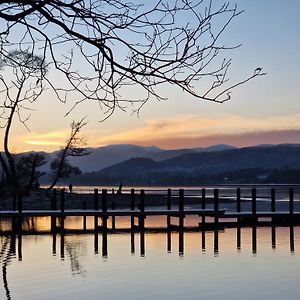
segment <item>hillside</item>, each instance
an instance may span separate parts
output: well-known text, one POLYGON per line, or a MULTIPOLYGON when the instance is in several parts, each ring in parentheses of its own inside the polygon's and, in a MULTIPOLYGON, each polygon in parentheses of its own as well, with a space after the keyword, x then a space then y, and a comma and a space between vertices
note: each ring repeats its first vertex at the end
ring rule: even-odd
POLYGON ((176 182, 189 183, 196 179, 203 180, 208 180, 227 178, 231 174, 237 181, 239 172, 245 174, 246 178, 264 178, 277 170, 296 169, 300 169, 300 146, 290 145, 276 145, 278 146, 256 147, 252 147, 219 151, 198 153, 186 153, 173 158, 160 161, 155 161, 148 158, 136 158, 125 161, 104 169, 98 172, 89 173, 80 175, 76 181, 88 182, 101 181, 116 183, 121 181, 131 183, 150 183, 157 184, 165 182, 176 182))

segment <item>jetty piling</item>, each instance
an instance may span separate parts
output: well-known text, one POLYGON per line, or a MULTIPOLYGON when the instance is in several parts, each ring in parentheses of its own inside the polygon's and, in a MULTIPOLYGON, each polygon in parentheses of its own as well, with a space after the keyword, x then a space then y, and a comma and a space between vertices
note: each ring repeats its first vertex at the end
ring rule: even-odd
MULTIPOLYGON (((98 190, 96 187, 94 190, 94 210, 97 211, 98 211, 99 203, 99 197, 98 190)), ((98 231, 98 226, 99 228, 98 221, 98 216, 94 216, 94 230, 97 231, 98 231)))
MULTIPOLYGON (((135 189, 132 188, 130 194, 130 207, 131 211, 134 211, 135 207, 135 189)), ((134 229, 135 224, 134 221, 134 216, 131 216, 131 229, 134 229)))
MULTIPOLYGON (((95 219, 94 228, 95 232, 100 229, 104 231, 109 230, 117 231, 117 217, 122 216, 130 218, 132 230, 148 230, 145 226, 145 219, 149 216, 165 216, 167 220, 167 229, 180 230, 184 228, 185 217, 192 215, 199 217, 199 229, 231 224, 249 225, 265 223, 288 224, 300 224, 300 206, 298 202, 299 192, 294 186, 279 186, 280 190, 275 189, 275 185, 271 185, 270 189, 250 188, 242 200, 242 192, 240 187, 231 189, 229 199, 227 190, 224 194, 220 188, 200 188, 197 195, 194 189, 187 192, 183 189, 171 189, 155 191, 141 189, 138 196, 134 189, 124 191, 120 194, 114 194, 108 195, 107 189, 94 189, 94 194, 83 196, 82 206, 74 209, 70 209, 70 195, 65 193, 65 189, 53 190, 50 200, 50 209, 27 210, 27 202, 23 203, 21 198, 17 199, 17 210, 0 210, 0 218, 12 218, 12 232, 22 231, 21 225, 24 218, 41 217, 47 216, 51 218, 51 231, 64 230, 64 218, 71 216, 83 216, 83 231, 87 231, 87 216, 95 219), (148 201, 156 207, 148 209, 148 201), (121 206, 127 204, 131 205, 125 209, 121 206), (135 209, 135 200, 140 205, 135 209), (112 219, 108 229, 108 218, 112 219), (275 202, 277 198, 285 200, 275 202), (223 206, 228 200, 229 206, 223 206), (186 206, 186 204, 195 204, 195 206, 186 206), (102 226, 98 223, 101 218, 102 226), (173 219, 178 221, 172 224, 173 219), (147 210, 145 203, 147 198, 147 210), (263 205, 261 201, 265 201, 263 205), (65 208, 67 202, 67 210, 65 208)), ((73 194, 71 198, 78 197, 73 194)))
POLYGON ((253 217, 255 217, 257 212, 257 207, 256 203, 257 205, 256 200, 257 202, 256 195, 256 188, 252 188, 251 192, 252 198, 252 213, 253 217))
POLYGON ((241 211, 241 188, 237 188, 236 191, 236 210, 239 214, 241 211))
MULTIPOLYGON (((206 189, 204 188, 202 188, 201 193, 201 209, 204 210, 205 210, 206 206, 206 189)), ((202 225, 205 225, 205 216, 202 216, 202 220, 201 221, 202 225)))
POLYGON ((294 210, 294 191, 291 187, 291 189, 289 189, 289 211, 291 215, 293 214, 294 210))
POLYGON ((214 189, 214 214, 215 212, 214 221, 215 225, 218 225, 219 219, 219 191, 218 189, 214 189))
POLYGON ((180 211, 179 218, 179 227, 181 230, 184 226, 184 217, 185 217, 183 213, 184 213, 184 189, 179 189, 179 213, 180 211))
POLYGON ((144 216, 145 208, 145 191, 146 190, 142 189, 140 191, 140 204, 139 206, 141 215, 140 213, 140 216, 138 217, 139 223, 139 229, 143 230, 145 227, 145 214, 144 216))
MULTIPOLYGON (((171 210, 172 204, 172 198, 171 200, 172 194, 172 190, 169 188, 167 191, 167 210, 171 210)), ((168 214, 167 219, 167 227, 169 228, 171 224, 171 218, 168 214)))
POLYGON ((104 213, 102 217, 102 228, 103 230, 107 230, 107 189, 102 189, 102 212, 104 213))
POLYGON ((271 188, 271 212, 275 212, 276 211, 276 207, 275 198, 276 200, 275 188, 271 188))

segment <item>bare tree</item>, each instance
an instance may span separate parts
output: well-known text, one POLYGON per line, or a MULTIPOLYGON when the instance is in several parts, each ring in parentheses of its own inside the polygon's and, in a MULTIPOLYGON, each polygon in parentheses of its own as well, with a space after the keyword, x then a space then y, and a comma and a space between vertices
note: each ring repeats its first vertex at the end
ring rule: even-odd
POLYGON ((0 61, 3 71, 0 75, 0 108, 2 111, 0 115, 1 127, 4 131, 3 146, 5 154, 5 157, 0 153, 0 160, 2 168, 9 182, 17 189, 19 185, 17 180, 16 165, 14 157, 9 148, 9 140, 13 122, 15 118, 27 128, 26 122, 30 116, 28 112, 32 103, 38 99, 44 90, 44 84, 43 84, 47 71, 47 67, 44 62, 42 57, 33 55, 31 52, 20 50, 17 50, 9 52, 9 57, 0 57, 0 61))
POLYGON ((21 49, 28 49, 35 55, 39 55, 53 64, 53 70, 63 75, 62 86, 58 82, 47 77, 48 82, 62 102, 72 99, 73 103, 69 112, 84 101, 97 101, 106 114, 104 119, 110 116, 116 108, 124 110, 130 104, 135 104, 133 110, 137 111, 152 97, 160 100, 165 98, 161 91, 160 86, 167 83, 175 86, 198 99, 222 103, 230 99, 231 90, 264 73, 261 68, 256 68, 253 73, 238 82, 230 82, 228 76, 231 59, 227 57, 231 50, 236 49, 240 45, 225 45, 223 37, 226 29, 241 12, 236 5, 210 0, 175 0, 139 1, 101 0, 35 1, 0 1, 0 21, 3 28, 0 33, 0 53, 7 58, 14 59, 10 54, 10 48, 17 46, 21 49))
POLYGON ((77 122, 73 121, 71 124, 71 128, 70 135, 66 142, 65 146, 58 152, 57 158, 52 161, 51 166, 53 178, 53 183, 49 186, 48 190, 50 190, 56 185, 57 181, 61 178, 65 178, 69 177, 72 173, 77 174, 81 173, 79 169, 70 165, 68 161, 68 157, 73 156, 82 156, 90 154, 85 148, 86 144, 86 137, 80 134, 81 129, 86 125, 85 118, 84 118, 77 122))

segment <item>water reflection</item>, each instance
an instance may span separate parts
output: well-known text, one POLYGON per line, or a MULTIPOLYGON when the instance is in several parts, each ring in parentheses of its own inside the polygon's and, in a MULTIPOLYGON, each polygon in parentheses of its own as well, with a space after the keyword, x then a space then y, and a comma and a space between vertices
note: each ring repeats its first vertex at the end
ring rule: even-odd
POLYGON ((131 256, 137 255, 142 258, 151 257, 151 249, 154 237, 164 235, 163 244, 158 247, 169 254, 174 253, 180 257, 185 256, 191 242, 198 253, 211 253, 215 257, 219 257, 230 247, 230 251, 249 252, 254 256, 258 256, 263 249, 267 246, 275 252, 280 245, 285 246, 293 256, 295 252, 295 235, 299 237, 300 227, 292 225, 285 227, 273 225, 266 227, 261 227, 255 224, 250 226, 239 224, 233 228, 227 228, 219 222, 219 226, 212 226, 192 228, 187 229, 180 226, 154 230, 150 232, 143 226, 133 230, 118 231, 113 220, 113 230, 102 230, 107 224, 101 223, 102 227, 98 226, 98 218, 89 219, 85 218, 83 222, 72 223, 72 220, 59 219, 55 220, 49 218, 47 226, 40 218, 31 218, 23 221, 22 226, 18 225, 18 220, 6 225, 8 229, 16 229, 15 234, 2 232, 0 254, 0 261, 2 268, 2 284, 7 299, 12 299, 11 293, 10 272, 9 266, 14 261, 22 262, 29 254, 22 250, 27 248, 26 241, 29 232, 34 233, 36 237, 43 236, 49 238, 49 247, 53 257, 68 265, 72 276, 85 276, 87 272, 84 256, 91 255, 102 257, 104 260, 108 260, 114 251, 112 238, 127 237, 131 256), (40 228, 47 228, 48 225, 52 230, 48 231, 36 232, 40 228), (74 231, 66 230, 72 226, 81 228, 74 231), (92 250, 88 250, 87 242, 91 240, 92 250), (285 244, 281 239, 283 231, 285 236, 285 244), (96 230, 88 229, 97 223, 96 230), (260 240, 261 231, 264 235, 264 240, 260 240), (229 239, 223 237, 230 231, 229 239), (193 233, 193 240, 189 239, 193 233))
POLYGON ((0 261, 2 265, 2 274, 3 286, 5 291, 6 297, 9 300, 11 299, 11 294, 8 282, 7 268, 11 261, 15 256, 16 248, 15 250, 16 244, 16 237, 8 237, 4 236, 6 237, 1 237, 1 244, 0 261))
MULTIPOLYGON (((277 240, 278 234, 282 237, 284 234, 286 241, 285 249, 289 249, 290 254, 295 254, 295 231, 300 233, 300 227, 295 226, 281 227, 277 227, 273 225, 270 227, 261 227, 252 225, 251 227, 245 227, 239 226, 227 229, 217 227, 206 230, 199 229, 198 232, 193 232, 182 229, 176 231, 166 230, 158 233, 159 236, 164 235, 165 237, 163 250, 168 253, 178 252, 178 256, 182 257, 186 255, 186 248, 190 249, 190 243, 196 243, 195 248, 201 253, 206 254, 211 248, 213 256, 218 257, 222 256, 223 246, 227 252, 230 245, 231 250, 239 252, 243 251, 247 252, 248 245, 253 256, 257 256, 266 246, 275 251, 280 243, 281 239, 277 240), (226 231, 230 231, 230 236, 226 237, 226 231), (259 238, 263 232, 263 241, 259 238), (192 233, 193 240, 190 239, 192 233)), ((74 234, 67 234, 64 232, 55 232, 39 235, 48 238, 49 236, 52 242, 50 246, 52 256, 57 258, 69 265, 72 276, 85 276, 87 273, 86 265, 84 259, 88 255, 101 255, 106 261, 111 254, 110 251, 115 251, 110 244, 114 245, 112 239, 127 236, 131 256, 136 254, 137 251, 139 257, 144 258, 148 256, 147 243, 148 238, 151 240, 148 245, 151 249, 156 233, 143 230, 137 232, 133 231, 129 233, 119 234, 105 231, 101 232, 96 230, 93 234, 78 235, 74 234), (93 249, 92 253, 87 251, 88 247, 87 244, 90 239, 93 239, 93 249)), ((12 299, 10 285, 11 280, 9 266, 14 260, 22 262, 23 258, 26 260, 26 253, 23 254, 23 248, 29 246, 22 240, 28 238, 27 235, 18 234, 14 235, 1 236, 0 262, 2 267, 2 276, 3 288, 5 291, 6 299, 12 299)), ((32 220, 26 225, 33 226, 32 220)))
MULTIPOLYGON (((59 237, 59 248, 61 261, 67 257, 72 261, 72 270, 75 273, 81 273, 81 265, 78 259, 77 251, 83 251, 80 249, 85 248, 83 242, 76 239, 73 241, 69 238, 77 235, 68 234, 66 240, 66 234, 62 232, 60 233, 55 232, 51 234, 52 240, 52 255, 57 256, 57 240, 59 237)), ((2 265, 7 265, 11 257, 16 257, 20 263, 23 259, 22 249, 23 250, 22 241, 24 236, 21 234, 16 235, 6 236, 1 236, 1 249, 0 256, 2 265)), ((251 249, 253 254, 258 253, 257 244, 257 234, 258 228, 264 229, 269 228, 270 230, 270 243, 271 249, 276 250, 276 235, 278 228, 281 229, 285 227, 277 227, 274 225, 270 227, 258 227, 256 226, 246 227, 236 226, 236 249, 239 253, 242 249, 242 231, 244 230, 251 231, 251 249)), ((176 231, 170 230, 165 230, 166 242, 166 249, 168 253, 172 253, 174 238, 177 234, 178 251, 179 255, 183 257, 185 250, 185 234, 191 233, 190 231, 180 230, 176 231)), ((204 252, 206 252, 206 235, 213 233, 213 251, 214 255, 218 256, 220 248, 223 248, 219 241, 219 235, 225 233, 226 229, 220 229, 216 228, 212 230, 199 230, 198 234, 200 238, 199 248, 204 252)), ((136 236, 139 236, 139 242, 140 256, 143 257, 146 255, 146 238, 148 234, 155 235, 155 232, 146 232, 143 230, 139 232, 130 232, 130 254, 136 254, 136 236)), ((115 233, 101 232, 94 232, 94 253, 95 255, 99 254, 99 245, 101 242, 101 254, 104 258, 109 256, 108 249, 108 236, 113 236, 115 233)), ((300 229, 298 226, 289 226, 289 240, 289 248, 292 255, 295 251, 295 228, 300 229)))

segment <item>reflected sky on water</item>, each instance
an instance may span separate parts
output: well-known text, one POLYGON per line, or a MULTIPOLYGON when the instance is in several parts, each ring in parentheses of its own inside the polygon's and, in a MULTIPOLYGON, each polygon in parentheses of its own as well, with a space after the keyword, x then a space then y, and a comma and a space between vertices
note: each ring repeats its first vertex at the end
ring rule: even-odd
MULTIPOLYGON (((299 299, 300 286, 299 281, 300 258, 298 253, 300 245, 300 227, 261 227, 251 226, 208 231, 190 232, 181 231, 122 233, 104 233, 70 234, 56 233, 4 235, 0 236, 0 259, 2 275, 2 282, 0 286, 0 299, 83 299, 87 297, 91 299, 236 299, 299 299)), ((37 223, 44 225, 40 219, 37 223)), ((72 219, 73 226, 77 221, 72 219)))

